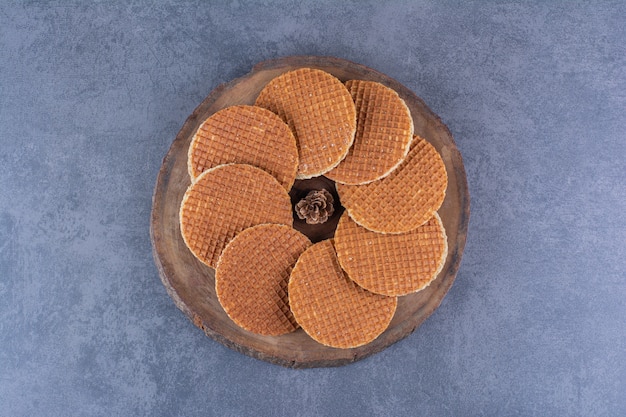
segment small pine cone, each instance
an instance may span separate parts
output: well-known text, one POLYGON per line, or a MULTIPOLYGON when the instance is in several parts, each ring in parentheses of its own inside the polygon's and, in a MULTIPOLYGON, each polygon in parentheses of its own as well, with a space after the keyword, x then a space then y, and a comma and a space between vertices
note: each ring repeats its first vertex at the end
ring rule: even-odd
POLYGON ((320 224, 326 222, 330 216, 334 213, 334 200, 332 195, 327 190, 323 189, 321 190, 314 190, 309 192, 306 197, 298 202, 295 207, 296 215, 302 220, 306 220, 306 224, 320 224))

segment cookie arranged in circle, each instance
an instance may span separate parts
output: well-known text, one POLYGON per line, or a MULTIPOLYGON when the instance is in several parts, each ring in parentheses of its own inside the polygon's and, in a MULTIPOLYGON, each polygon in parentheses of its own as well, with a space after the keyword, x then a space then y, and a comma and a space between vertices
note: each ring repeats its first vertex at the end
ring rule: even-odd
POLYGON ((335 184, 340 200, 352 219, 369 230, 381 233, 404 233, 415 229, 429 220, 440 207, 444 200, 448 181, 444 162, 435 148, 425 140, 416 135, 408 155, 398 168, 386 177, 380 180, 364 185, 353 185, 335 184))
POLYGON ((239 233, 226 247, 218 260, 215 278, 216 293, 220 303, 229 317, 239 326, 249 331, 263 335, 282 335, 296 330, 298 326, 289 307, 288 286, 290 274, 299 257, 311 244, 308 238, 289 226, 273 224, 264 224, 249 228, 239 233))
POLYGON ((277 114, 288 124, 296 138, 299 156, 298 179, 306 179, 321 175, 335 167, 347 154, 353 142, 356 128, 356 112, 354 103, 350 94, 342 82, 327 72, 309 68, 302 68, 287 72, 271 80, 263 89, 256 100, 256 105, 267 109, 277 114))
POLYGON ((360 287, 347 277, 340 267, 332 241, 327 239, 311 246, 302 254, 292 271, 288 287, 291 310, 298 323, 310 337, 324 345, 339 348, 353 348, 369 343, 381 334, 388 326, 397 308, 397 298, 374 294, 360 287))
POLYGON ((230 163, 249 164, 260 168, 273 175, 283 186, 286 190, 290 189, 295 180, 298 163, 298 152, 295 138, 287 124, 283 122, 281 118, 269 110, 254 106, 238 105, 225 108, 212 115, 203 122, 194 135, 188 151, 188 169, 192 182, 204 171, 219 165, 230 163))
POLYGON ((440 218, 436 212, 425 224, 412 231, 401 234, 384 234, 373 232, 357 224, 344 213, 339 222, 335 235, 335 245, 340 265, 358 285, 374 293, 392 296, 400 296, 421 290, 430 284, 437 276, 442 269, 446 259, 448 249, 446 233, 440 218))
POLYGON ((414 127, 410 111, 403 99, 392 89, 378 82, 359 80, 350 80, 345 83, 355 103, 357 114, 357 126, 354 143, 346 157, 332 170, 325 175, 339 183, 354 185, 366 184, 384 177, 391 173, 404 159, 409 151, 413 136, 414 127))
POLYGON ((211 267, 215 267, 221 253, 230 240, 238 233, 250 227, 265 223, 285 224, 291 226, 293 222, 292 211, 289 195, 282 185, 272 176, 259 168, 244 164, 225 164, 205 171, 188 188, 183 198, 180 210, 180 223, 183 240, 192 253, 201 261, 211 267))

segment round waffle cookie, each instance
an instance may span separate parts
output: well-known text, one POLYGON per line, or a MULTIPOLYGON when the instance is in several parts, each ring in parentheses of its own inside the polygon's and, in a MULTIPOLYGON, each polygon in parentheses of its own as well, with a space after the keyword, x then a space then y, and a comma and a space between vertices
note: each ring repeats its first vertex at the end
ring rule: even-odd
POLYGON ((441 157, 434 147, 422 138, 415 136, 408 155, 398 168, 385 178, 365 185, 354 185, 335 184, 340 200, 352 219, 369 230, 381 233, 403 233, 413 230, 428 221, 439 208, 444 200, 448 181, 445 166, 441 157))
POLYGON ((277 115, 266 109, 254 106, 242 105, 236 105, 220 110, 205 120, 194 134, 188 153, 188 168, 192 183, 203 171, 219 165, 229 163, 237 163, 248 164, 261 168, 271 174, 289 191, 294 182, 298 165, 298 152, 295 139, 289 127, 277 115))
POLYGON ((302 68, 282 74, 270 81, 263 89, 256 100, 256 105, 270 110, 277 114, 288 124, 297 140, 299 156, 298 179, 306 179, 321 175, 335 167, 346 156, 354 140, 356 125, 356 112, 354 103, 350 94, 344 85, 335 77, 324 71, 308 68, 302 68))
POLYGON ((225 164, 205 171, 189 187, 185 193, 180 207, 180 223, 183 240, 192 253, 201 261, 211 267, 215 267, 222 250, 235 235, 249 227, 264 223, 284 224, 291 226, 293 221, 290 199, 288 193, 274 177, 259 168, 243 164, 225 164))
POLYGON ((340 220, 335 235, 335 244, 340 265, 358 285, 372 292, 389 296, 400 296, 421 290, 430 284, 442 269, 446 259, 448 250, 446 234, 440 218, 436 212, 432 218, 423 225, 412 231, 401 234, 382 234, 370 231, 357 224, 344 214, 340 220))
POLYGON ((249 228, 239 233, 226 247, 222 253, 217 264, 215 280, 217 298, 228 316, 239 326, 249 331, 263 335, 282 335, 296 330, 298 326, 290 310, 287 289, 291 271, 301 253, 311 245, 308 238, 289 226, 272 224, 265 224, 249 228))
POLYGON ((348 154, 337 167, 324 175, 339 183, 354 185, 365 184, 383 178, 393 171, 404 159, 409 151, 413 136, 414 127, 410 111, 403 99, 392 89, 377 82, 360 80, 350 80, 345 84, 355 103, 357 114, 357 126, 354 143, 348 154))
POLYGON ((397 298, 384 296, 372 293, 360 287, 347 277, 339 265, 332 240, 325 240, 310 247, 301 255, 292 272, 288 287, 291 309, 298 323, 311 338, 324 345, 339 348, 353 348, 369 343, 377 337, 388 327, 397 307, 397 298))

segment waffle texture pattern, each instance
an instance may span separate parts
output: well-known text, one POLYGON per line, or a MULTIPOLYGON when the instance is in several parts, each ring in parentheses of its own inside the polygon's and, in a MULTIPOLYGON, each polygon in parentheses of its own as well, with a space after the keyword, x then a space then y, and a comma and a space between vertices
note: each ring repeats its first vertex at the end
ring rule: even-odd
POLYGON ((243 164, 226 164, 204 171, 188 188, 183 198, 180 211, 181 232, 185 243, 194 255, 205 264, 214 268, 222 251, 235 235, 249 227, 265 223, 283 224, 292 226, 293 220, 290 199, 288 193, 274 177, 259 168, 243 164))
POLYGON ((295 138, 286 124, 275 114, 268 110, 255 106, 239 105, 225 108, 217 112, 205 120, 195 133, 189 148, 188 159, 188 167, 190 176, 193 182, 203 171, 219 165, 229 163, 249 164, 262 169, 274 176, 288 191, 295 181, 298 164, 298 153, 295 138))
POLYGON ((216 270, 216 291, 218 299, 228 316, 239 326, 249 331, 264 335, 282 335, 296 330, 298 326, 289 307, 288 286, 290 274, 298 258, 311 244, 308 238, 289 226, 272 224, 253 226, 241 232, 227 245, 219 259, 216 270))
POLYGON ((353 348, 369 343, 381 334, 388 326, 397 308, 397 298, 374 294, 360 287, 347 277, 340 267, 332 241, 326 240, 312 246, 303 253, 293 269, 289 283, 290 305, 296 320, 309 336, 320 343, 328 346, 340 348, 353 348))
POLYGON ((301 68, 281 75, 270 81, 259 94, 255 104, 268 109, 277 114, 288 124, 297 140, 299 155, 298 179, 306 179, 321 175, 335 167, 346 155, 353 142, 356 128, 356 110, 351 95, 341 81, 324 71, 308 68, 301 68))
POLYGON ((401 234, 383 234, 370 231, 357 224, 344 213, 339 222, 335 235, 335 244, 340 265, 358 285, 372 292, 392 296, 400 296, 421 290, 430 284, 440 272, 446 260, 448 247, 445 231, 440 218, 436 213, 430 220, 413 231, 401 234))
POLYGON ((381 233, 404 233, 415 229, 429 220, 440 207, 445 197, 448 181, 444 162, 435 148, 425 140, 416 136, 405 160, 388 176, 380 180, 364 185, 351 186, 351 185, 336 184, 336 188, 342 203, 353 220, 367 229, 381 233))
POLYGON ((377 82, 358 80, 351 80, 345 83, 354 101, 357 113, 357 127, 354 143, 345 159, 335 168, 325 175, 339 183, 355 185, 364 184, 380 179, 388 175, 401 163, 408 153, 413 137, 414 126, 410 111, 401 97, 393 90, 377 82))

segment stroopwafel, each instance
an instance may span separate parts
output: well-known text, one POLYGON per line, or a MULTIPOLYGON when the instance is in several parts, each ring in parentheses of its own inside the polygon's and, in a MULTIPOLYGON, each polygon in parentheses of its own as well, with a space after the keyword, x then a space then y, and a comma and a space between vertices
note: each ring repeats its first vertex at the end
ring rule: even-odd
POLYGON ((448 247, 444 227, 437 213, 423 225, 412 231, 401 234, 383 234, 370 231, 357 224, 344 213, 339 222, 335 235, 335 245, 339 262, 350 278, 360 286, 374 293, 392 296, 400 296, 421 290, 430 284, 440 272, 446 260, 448 247))
POLYGON ((383 178, 393 171, 404 160, 409 150, 413 137, 413 121, 409 109, 403 99, 392 89, 377 82, 360 80, 350 80, 345 83, 355 103, 357 114, 357 126, 354 143, 346 157, 332 170, 324 175, 339 183, 354 185, 365 184, 383 178))
POLYGON ((356 126, 356 110, 351 95, 341 81, 325 71, 308 68, 302 68, 282 74, 270 81, 263 89, 256 100, 256 105, 270 110, 277 114, 288 124, 296 138, 299 156, 298 179, 306 179, 321 175, 335 167, 347 154, 353 142, 356 126))
POLYGON ((264 223, 292 225, 293 221, 290 199, 286 191, 274 177, 259 168, 244 164, 225 164, 205 171, 188 188, 181 203, 180 216, 181 234, 186 245, 199 260, 211 267, 215 267, 220 254, 228 242, 238 233, 249 227, 264 223))
POLYGON ((281 335, 296 330, 298 326, 290 310, 287 289, 291 271, 301 253, 312 244, 308 238, 289 226, 272 224, 263 224, 246 229, 233 238, 223 251, 217 263, 215 279, 217 297, 228 316, 239 326, 254 333, 265 335, 281 335))
POLYGON ((340 200, 352 219, 365 228, 381 233, 403 233, 414 229, 428 221, 439 208, 444 200, 448 181, 444 162, 435 148, 425 140, 416 135, 408 155, 399 167, 386 177, 380 180, 364 185, 353 185, 335 184, 340 200))
POLYGON ((212 115, 203 122, 194 135, 188 153, 188 169, 192 182, 204 171, 218 165, 229 163, 239 163, 252 165, 262 169, 271 174, 289 191, 294 182, 298 165, 298 152, 295 138, 287 124, 275 114, 269 110, 254 106, 238 105, 225 108, 212 115))
POLYGON ((353 348, 369 343, 381 334, 388 327, 397 306, 397 298, 374 294, 360 287, 347 277, 340 267, 332 241, 325 240, 310 247, 301 255, 292 272, 288 287, 289 292, 290 306, 296 320, 306 333, 321 344, 339 348, 353 348))

